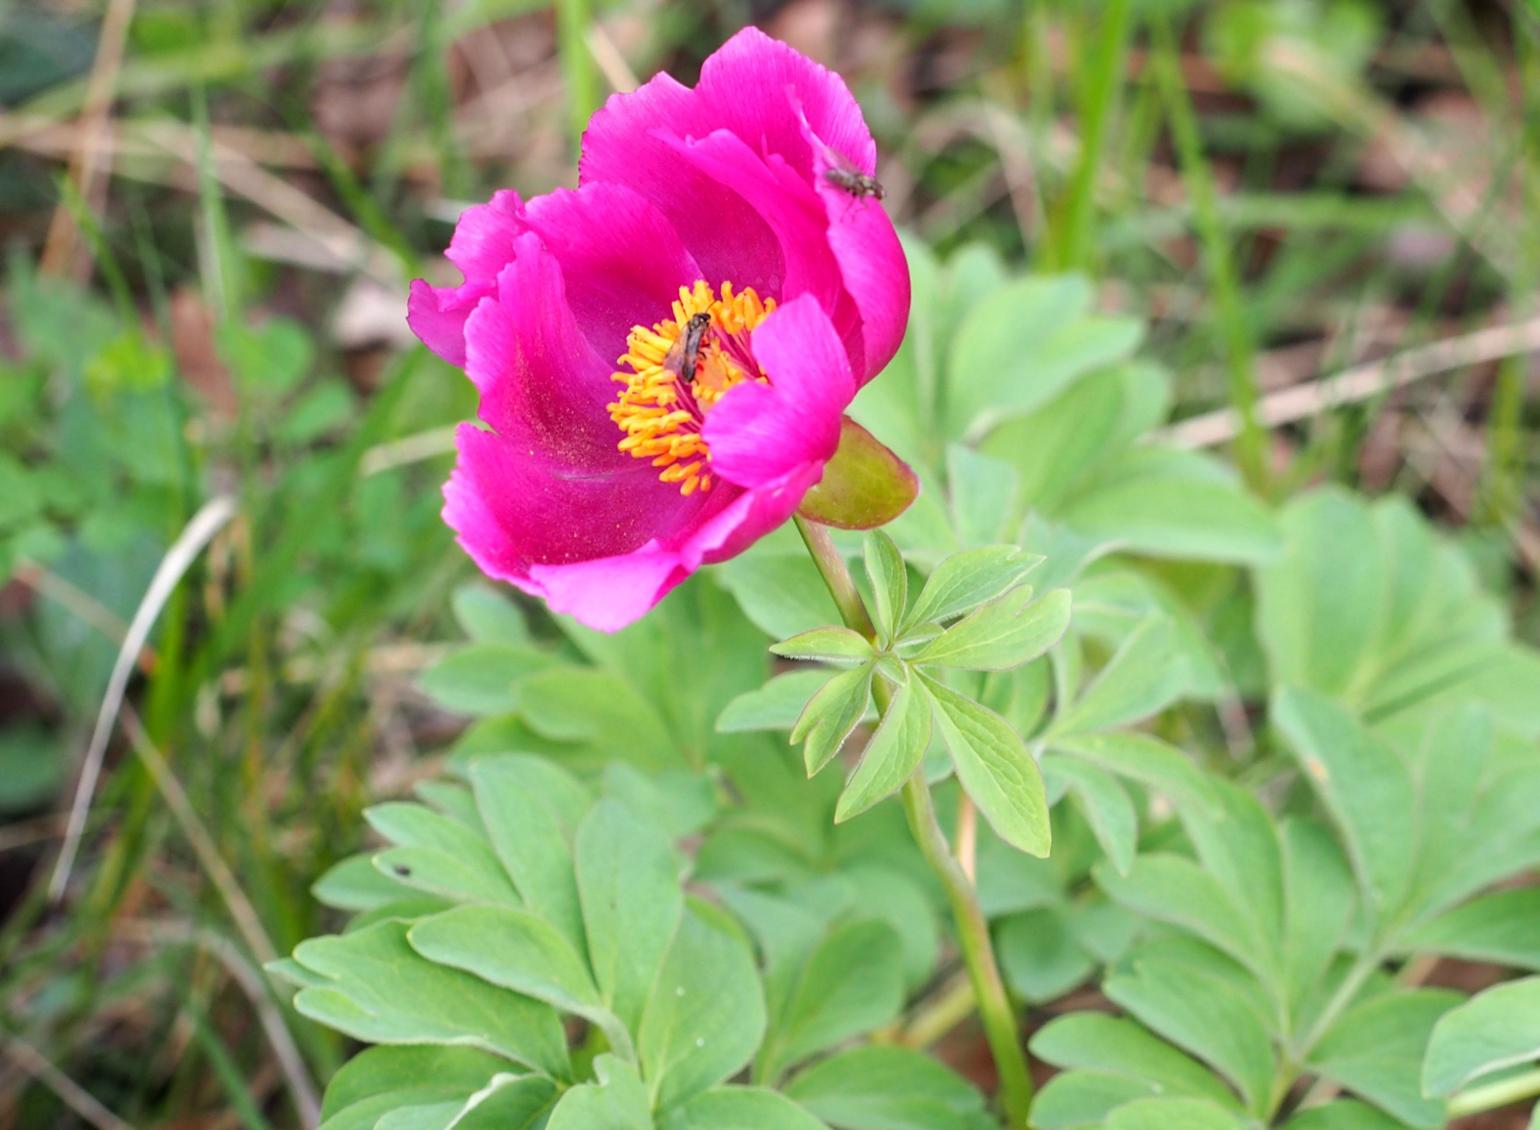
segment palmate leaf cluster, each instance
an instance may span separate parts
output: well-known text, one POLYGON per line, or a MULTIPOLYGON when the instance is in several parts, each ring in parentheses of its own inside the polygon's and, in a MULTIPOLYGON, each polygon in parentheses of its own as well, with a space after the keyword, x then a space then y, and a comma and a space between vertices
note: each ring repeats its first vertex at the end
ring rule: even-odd
POLYGON ((921 895, 864 910, 831 889, 796 922, 725 888, 685 889, 689 865, 674 840, 694 824, 685 805, 660 813, 614 776, 594 790, 546 759, 512 754, 477 758, 462 783, 425 785, 422 802, 382 804, 368 815, 390 847, 340 864, 317 884, 319 898, 356 914, 346 934, 307 941, 275 969, 299 988, 293 1002, 300 1013, 375 1045, 346 1066, 327 1093, 325 1127, 717 1127, 816 1128, 826 1106, 835 1125, 872 1126, 907 1109, 934 1109, 959 1125, 984 1125, 982 1099, 966 1083, 918 1053, 896 1048, 859 1048, 795 1073, 809 1058, 894 1019, 911 978, 934 961, 935 938, 905 928, 904 912, 926 913, 921 895), (786 1092, 726 1083, 750 1065, 755 1079, 785 1083, 786 1092), (762 969, 746 924, 764 926, 762 969), (569 1050, 569 1028, 581 1024, 590 1036, 569 1050))
POLYGON ((773 646, 772 653, 788 658, 846 665, 812 695, 790 731, 791 742, 802 744, 809 776, 824 768, 863 718, 874 689, 887 707, 840 795, 834 820, 849 819, 896 792, 919 768, 936 730, 941 734, 957 777, 1002 840, 1033 855, 1047 856, 1051 841, 1046 794, 1040 771, 1010 724, 989 708, 945 684, 946 671, 1011 671, 1042 656, 1063 634, 1071 616, 1068 590, 1056 589, 1039 598, 1022 580, 1040 560, 1006 544, 962 552, 940 562, 910 605, 906 567, 896 545, 879 531, 867 541, 866 564, 873 595, 875 640, 847 628, 825 627, 801 633, 773 646))
POLYGON ((963 983, 942 896, 910 841, 898 792, 917 774, 929 782, 947 829, 966 795, 978 809, 976 883, 1007 984, 1032 1023, 1034 1055, 1057 1069, 1033 1108, 1037 1130, 1428 1130, 1448 1124, 1465 1096, 1527 1070, 1536 1058, 1540 899, 1527 880, 1540 860, 1540 668, 1461 549, 1405 504, 1321 487, 1270 510, 1215 459, 1150 441, 1168 406, 1166 375, 1134 357, 1139 326, 1090 313, 1090 289, 1078 279, 1011 278, 987 252, 962 251, 944 266, 914 247, 915 321, 897 360, 855 405, 862 422, 913 462, 925 489, 908 514, 867 540, 836 534, 876 623, 872 639, 843 626, 807 555, 788 530, 677 591, 644 622, 612 637, 525 616, 490 588, 463 589, 454 609, 470 640, 422 677, 427 694, 473 721, 450 752, 448 777, 369 814, 382 847, 337 865, 317 895, 355 916, 344 933, 303 944, 288 965, 300 1011, 370 1043, 328 1090, 327 1126, 831 1127, 835 1130, 976 1130, 997 1124, 977 1090, 922 1049, 963 983), (1437 986, 1443 958, 1490 963, 1497 985, 1476 995, 1437 986))

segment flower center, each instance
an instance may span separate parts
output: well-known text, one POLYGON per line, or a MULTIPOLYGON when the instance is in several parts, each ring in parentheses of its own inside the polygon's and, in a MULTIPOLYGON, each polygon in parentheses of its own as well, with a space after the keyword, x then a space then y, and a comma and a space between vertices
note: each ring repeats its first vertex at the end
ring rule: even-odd
POLYGON ((624 435, 618 448, 638 459, 650 459, 663 482, 676 483, 684 496, 711 490, 714 479, 709 469, 710 451, 700 431, 707 413, 731 387, 748 379, 767 380, 751 352, 749 335, 775 307, 774 299, 762 300, 751 287, 735 293, 731 282, 723 282, 718 291, 702 280, 679 290, 679 299, 672 304, 672 318, 650 326, 634 325, 612 379, 625 386, 607 410, 624 435))

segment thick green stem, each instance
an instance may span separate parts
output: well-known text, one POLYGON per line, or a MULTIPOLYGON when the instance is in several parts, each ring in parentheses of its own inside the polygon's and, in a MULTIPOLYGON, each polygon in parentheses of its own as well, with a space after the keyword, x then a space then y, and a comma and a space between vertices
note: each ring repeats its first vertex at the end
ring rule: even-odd
POLYGON ((928 785, 921 769, 903 787, 902 798, 911 831, 926 860, 946 888, 965 964, 978 1006, 981 1021, 999 1076, 1001 1100, 1010 1130, 1025 1130, 1030 1126, 1029 1115, 1033 1091, 1026 1055, 1020 1040, 1014 1012, 994 955, 988 925, 977 898, 976 891, 953 855, 937 819, 928 785))
POLYGON ((875 638, 875 629, 859 592, 840 553, 834 545, 827 528, 798 515, 793 519, 845 625, 869 638, 875 638))
MULTIPOLYGON (((1009 1130, 1028 1130, 1033 1090, 1026 1054, 1020 1039, 1014 1011, 995 958, 987 921, 978 902, 976 890, 953 854, 937 816, 923 771, 917 771, 902 788, 902 799, 911 832, 926 861, 943 884, 952 911, 962 954, 977 1003, 983 1029, 999 1076, 1001 1101, 1009 1130)), ((875 636, 873 624, 845 563, 824 527, 799 517, 795 521, 846 626, 871 638, 875 636)), ((873 686, 879 712, 886 712, 889 696, 887 686, 878 678, 873 686)))

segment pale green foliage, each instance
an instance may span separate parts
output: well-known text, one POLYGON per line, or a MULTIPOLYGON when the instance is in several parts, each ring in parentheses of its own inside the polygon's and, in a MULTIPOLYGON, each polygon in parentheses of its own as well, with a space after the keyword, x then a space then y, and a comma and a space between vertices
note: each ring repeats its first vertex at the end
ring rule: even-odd
POLYGON ((961 552, 940 562, 909 605, 906 567, 892 540, 879 530, 866 538, 867 571, 873 585, 876 640, 868 641, 848 629, 826 627, 807 631, 773 646, 774 653, 792 658, 861 661, 861 667, 836 673, 811 697, 790 733, 791 742, 803 742, 810 776, 828 764, 864 714, 874 678, 882 680, 892 708, 864 751, 842 794, 835 819, 848 819, 899 790, 917 769, 936 733, 947 748, 961 784, 1002 838, 1022 850, 1046 856, 1050 841, 1046 793, 1037 763, 1017 732, 993 710, 951 689, 943 680, 947 671, 1011 671, 1041 657, 1065 632, 1071 615, 1068 591, 1054 589, 1039 599, 1023 580, 1039 561, 1008 545, 961 552))
POLYGON ((423 677, 425 691, 474 720, 450 757, 456 778, 369 813, 386 846, 324 875, 317 896, 357 915, 348 934, 307 943, 274 970, 296 983, 301 1011, 376 1044, 337 1076, 327 1100, 327 1130, 355 1126, 610 1126, 643 1130, 982 1130, 999 1124, 976 1090, 921 1051, 882 1043, 941 1001, 956 967, 939 892, 909 839, 897 792, 929 787, 950 835, 965 797, 976 810, 976 884, 1004 978, 1020 1003, 1035 1007, 1095 983, 1122 1015, 1072 1010, 1038 1029, 1031 1049, 1059 1071, 1037 1095, 1035 1130, 1436 1130, 1471 1089, 1505 1082, 1540 1055, 1531 978, 1474 998, 1397 979, 1443 956, 1540 971, 1535 889, 1510 882, 1540 863, 1540 660, 1511 639, 1502 603, 1483 592, 1471 561, 1407 505, 1322 488, 1269 510, 1214 459, 1148 442, 1167 411, 1166 375, 1133 357, 1137 327, 1090 313, 1090 289, 1078 278, 1009 279, 990 256, 967 251, 945 266, 914 248, 915 320, 897 361, 856 406, 862 421, 911 459, 926 489, 905 516, 863 539, 835 534, 873 620, 870 636, 842 624, 805 550, 787 530, 676 592, 642 623, 615 635, 531 626, 480 588, 458 595, 454 608, 470 640, 423 677), (580 1044, 566 1047, 558 1016, 586 1024, 580 1044))
MULTIPOLYGON (((434 806, 399 802, 372 810, 372 823, 397 845, 338 865, 317 887, 318 893, 363 913, 347 934, 308 941, 272 971, 299 986, 295 1006, 309 1016, 380 1046, 340 1074, 328 1102, 326 1130, 365 1125, 488 1125, 594 1127, 785 1126, 796 1130, 824 1124, 773 1091, 720 1086, 755 1059, 755 1074, 775 1080, 810 1056, 894 1019, 910 986, 929 974, 937 950, 926 901, 902 875, 873 873, 855 890, 807 891, 808 904, 823 906, 801 938, 759 938, 763 975, 742 926, 683 890, 685 859, 672 844, 683 814, 667 805, 658 812, 649 781, 607 774, 599 798, 549 761, 525 755, 486 755, 469 761, 468 787, 426 786, 434 806), (590 1082, 576 1074, 559 1021, 563 1014, 588 1021, 610 1051, 595 1061, 590 1082), (544 854, 516 835, 523 828, 543 836, 544 854)), ((773 921, 744 907, 742 922, 773 921)), ((954 1095, 973 1092, 946 1073, 954 1095)), ((730 906, 747 896, 720 888, 730 906)))

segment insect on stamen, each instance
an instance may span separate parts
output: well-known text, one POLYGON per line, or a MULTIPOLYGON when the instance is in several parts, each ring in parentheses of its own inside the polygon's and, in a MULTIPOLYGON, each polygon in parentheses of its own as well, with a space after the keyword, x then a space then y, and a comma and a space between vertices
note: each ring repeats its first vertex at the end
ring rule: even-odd
POLYGON ((684 333, 673 345, 662 361, 661 367, 675 375, 677 379, 687 384, 694 381, 699 365, 699 350, 705 335, 711 324, 711 315, 707 312, 698 312, 689 317, 684 333))

